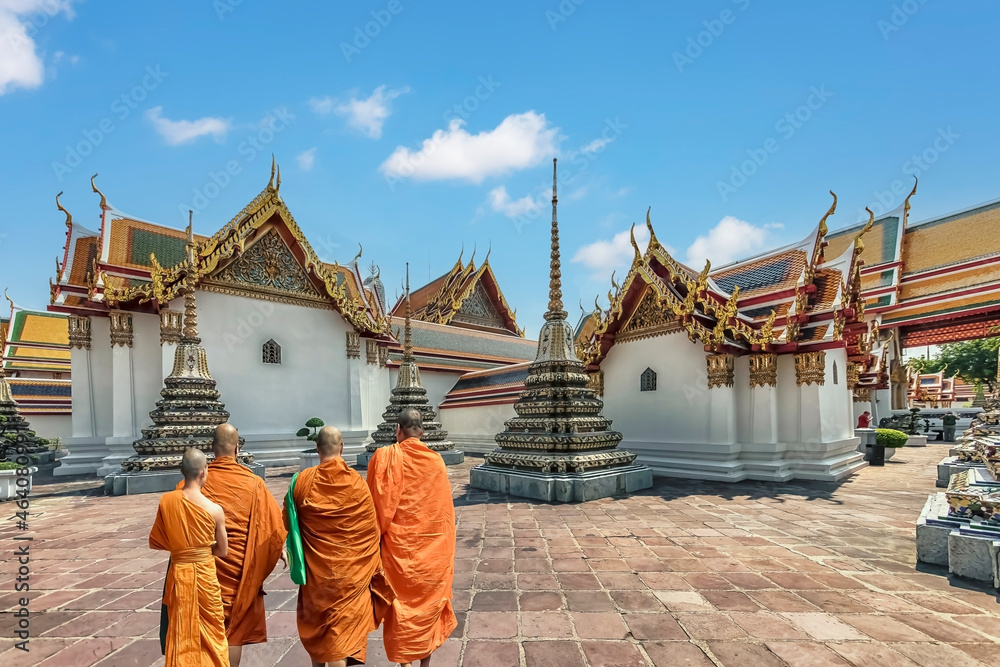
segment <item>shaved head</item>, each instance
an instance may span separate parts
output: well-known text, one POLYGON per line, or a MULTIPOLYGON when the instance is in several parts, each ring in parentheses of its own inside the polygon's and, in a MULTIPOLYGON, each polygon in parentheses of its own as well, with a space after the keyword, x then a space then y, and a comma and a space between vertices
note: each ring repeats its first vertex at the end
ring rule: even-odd
POLYGON ((207 459, 205 455, 201 450, 194 448, 190 448, 183 454, 181 462, 181 472, 186 482, 190 482, 196 480, 202 472, 207 470, 207 459))
POLYGON ((324 426, 318 433, 316 444, 316 449, 322 461, 342 454, 343 448, 342 434, 339 429, 333 426, 324 426))
POLYGON ((217 426, 215 430, 212 444, 213 452, 216 458, 228 456, 235 458, 239 443, 239 436, 238 431, 235 427, 228 423, 222 423, 217 426))
POLYGON ((422 417, 420 413, 417 409, 410 407, 402 410, 397 417, 397 439, 402 435, 402 439, 411 438, 418 438, 422 437, 424 431, 422 421, 422 417))

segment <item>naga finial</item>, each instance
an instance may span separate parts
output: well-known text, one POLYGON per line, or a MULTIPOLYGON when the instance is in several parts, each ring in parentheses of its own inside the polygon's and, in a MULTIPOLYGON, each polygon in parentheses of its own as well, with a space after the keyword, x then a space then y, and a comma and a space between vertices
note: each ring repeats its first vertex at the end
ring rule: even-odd
POLYGON ((827 234, 828 230, 827 223, 827 219, 835 212, 837 204, 837 196, 831 189, 830 193, 833 198, 833 201, 831 206, 827 212, 822 218, 819 224, 819 233, 818 238, 821 239, 827 234))
POLYGON ((856 255, 860 255, 865 247, 861 237, 870 230, 872 229, 874 222, 874 212, 869 208, 867 206, 865 210, 869 213, 869 218, 862 230, 855 238, 854 243, 854 250, 856 255))
POLYGON ((904 201, 904 223, 908 218, 908 214, 911 207, 909 202, 911 197, 917 192, 918 180, 917 176, 914 176, 914 185, 911 191, 907 196, 904 201))
POLYGON ((642 254, 640 250, 634 234, 635 222, 630 229, 630 241, 635 253, 634 262, 639 262, 642 258, 642 254))
POLYGON ((358 260, 362 256, 363 252, 363 247, 361 243, 359 243, 359 251, 355 256, 352 261, 353 264, 356 264, 358 260))
POLYGON ((492 244, 491 240, 490 240, 487 253, 483 261, 482 265, 485 266, 488 262, 492 249, 492 244))
POLYGON ((106 197, 96 185, 95 180, 99 173, 95 173, 90 179, 92 187, 92 192, 99 194, 101 199, 100 204, 102 211, 109 208, 106 197))
POLYGON ((61 211, 66 215, 66 219, 65 223, 68 229, 71 229, 72 225, 72 216, 62 205, 59 200, 59 198, 63 193, 61 190, 56 196, 55 200, 56 200, 57 209, 61 211))
POLYGON ((276 192, 280 191, 281 177, 280 166, 276 166, 276 175, 275 190, 276 192))
POLYGON ((646 221, 646 225, 650 235, 649 242, 649 246, 655 246, 659 245, 653 229, 650 217, 651 206, 647 208, 646 221))
POLYGON ((274 189, 274 183, 276 168, 276 160, 274 155, 272 152, 272 163, 271 168, 270 177, 267 188, 270 189, 274 189))

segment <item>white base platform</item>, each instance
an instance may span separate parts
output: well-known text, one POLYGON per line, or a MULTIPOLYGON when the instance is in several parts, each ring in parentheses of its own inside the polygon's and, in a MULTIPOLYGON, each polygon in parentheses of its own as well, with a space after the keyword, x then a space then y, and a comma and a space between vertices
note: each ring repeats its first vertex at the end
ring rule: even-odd
POLYGON ((995 588, 1000 588, 1000 528, 987 525, 975 519, 971 520, 956 519, 948 516, 948 504, 943 492, 930 495, 916 524, 916 544, 918 561, 947 567, 950 573, 960 577, 991 583, 995 588))
POLYGON ((637 454, 636 463, 647 466, 658 476, 731 482, 750 480, 784 482, 795 479, 836 482, 868 465, 857 450, 861 438, 853 437, 844 440, 826 443, 753 443, 711 444, 671 443, 623 440, 620 447, 637 454))
POLYGON ((110 453, 105 438, 68 438, 63 441, 63 446, 69 452, 59 460, 59 465, 52 471, 55 476, 88 475, 95 475, 102 464, 102 460, 110 453))
POLYGON ((985 465, 981 463, 975 462, 959 461, 956 456, 950 456, 942 459, 937 466, 937 475, 936 486, 942 488, 946 488, 952 475, 966 470, 975 469, 980 471, 986 473, 985 465))

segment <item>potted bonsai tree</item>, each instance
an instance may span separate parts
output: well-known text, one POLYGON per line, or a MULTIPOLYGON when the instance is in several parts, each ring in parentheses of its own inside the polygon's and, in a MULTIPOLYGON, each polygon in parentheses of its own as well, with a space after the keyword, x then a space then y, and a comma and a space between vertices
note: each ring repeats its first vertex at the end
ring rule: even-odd
POLYGON ((909 436, 904 432, 893 429, 884 428, 876 429, 876 445, 868 445, 868 454, 865 456, 871 466, 883 466, 886 458, 890 458, 895 449, 901 447, 905 446, 909 436), (886 456, 886 448, 890 449, 889 456, 886 456))

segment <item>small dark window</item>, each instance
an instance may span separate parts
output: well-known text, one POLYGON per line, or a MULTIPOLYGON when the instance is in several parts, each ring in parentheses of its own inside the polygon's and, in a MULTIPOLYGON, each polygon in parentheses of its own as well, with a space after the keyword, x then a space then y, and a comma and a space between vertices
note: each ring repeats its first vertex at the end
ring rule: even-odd
POLYGON ((271 339, 262 345, 262 362, 265 364, 281 364, 281 346, 272 339, 271 339))
POLYGON ((834 360, 832 367, 832 374, 833 384, 836 385, 838 384, 838 370, 836 360, 834 360))
POLYGON ((655 371, 648 367, 641 375, 640 380, 640 391, 656 391, 656 380, 657 376, 655 371))

